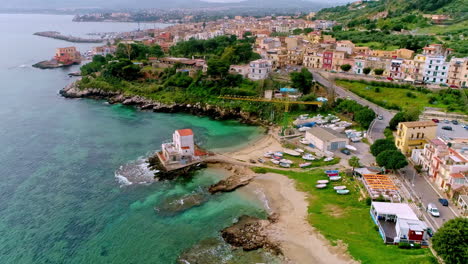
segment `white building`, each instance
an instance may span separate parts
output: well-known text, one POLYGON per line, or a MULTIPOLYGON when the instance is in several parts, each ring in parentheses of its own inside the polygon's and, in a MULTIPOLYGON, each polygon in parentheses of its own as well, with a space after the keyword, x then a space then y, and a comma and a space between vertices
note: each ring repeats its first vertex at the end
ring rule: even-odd
POLYGON ((417 243, 425 244, 428 239, 427 226, 422 220, 421 222, 408 204, 398 203, 372 202, 370 212, 373 220, 379 228, 379 232, 385 242, 390 244, 402 242, 417 243))
POLYGON ((345 147, 349 143, 349 139, 345 135, 328 128, 314 127, 307 131, 305 135, 305 139, 316 148, 321 151, 325 152, 326 151, 334 151, 339 150, 345 147))
POLYGON ((258 59, 260 60, 251 61, 249 66, 250 68, 248 77, 252 80, 260 80, 268 78, 269 75, 272 71, 272 65, 271 61, 262 59, 258 59))
POLYGON ((443 56, 427 56, 426 58, 423 76, 423 81, 430 83, 439 84, 443 84, 447 83, 449 64, 445 61, 445 57, 443 56))
POLYGON ((166 164, 178 164, 176 163, 185 164, 191 162, 196 159, 195 152, 194 137, 192 129, 183 129, 181 130, 176 130, 173 135, 173 141, 168 143, 162 143, 162 153, 164 160, 166 164))
POLYGON ((366 60, 362 59, 360 59, 356 58, 353 66, 353 70, 355 74, 363 74, 364 69, 366 64, 366 60))

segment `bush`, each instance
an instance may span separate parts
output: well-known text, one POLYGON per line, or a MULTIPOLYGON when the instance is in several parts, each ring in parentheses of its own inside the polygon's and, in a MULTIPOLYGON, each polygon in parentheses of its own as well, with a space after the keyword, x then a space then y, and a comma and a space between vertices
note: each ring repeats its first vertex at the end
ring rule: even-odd
POLYGON ((379 87, 377 87, 374 89, 376 93, 380 93, 381 91, 379 87))
POLYGON ((411 249, 411 245, 409 243, 405 242, 400 242, 398 246, 400 249, 411 249))
POLYGON ((369 206, 372 204, 372 199, 369 197, 367 197, 366 200, 366 205, 369 206))

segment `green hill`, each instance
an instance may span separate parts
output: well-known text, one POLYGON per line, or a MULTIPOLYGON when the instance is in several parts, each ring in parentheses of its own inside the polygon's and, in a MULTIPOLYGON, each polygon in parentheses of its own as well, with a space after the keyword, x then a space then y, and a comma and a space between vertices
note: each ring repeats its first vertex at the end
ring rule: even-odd
POLYGON ((350 3, 346 5, 323 9, 317 13, 316 19, 324 19, 335 20, 341 23, 349 31, 341 31, 341 26, 335 27, 333 35, 338 39, 348 39, 366 45, 371 42, 376 46, 382 48, 398 46, 417 50, 426 44, 433 42, 444 44, 456 50, 455 56, 468 56, 468 7, 467 0, 389 0, 371 1, 365 1, 350 3), (437 23, 433 22, 428 15, 439 14, 447 15, 450 19, 437 23), (398 35, 388 35, 392 31, 399 32, 403 30, 406 36, 398 35), (385 33, 378 38, 371 38, 376 35, 375 30, 385 33))

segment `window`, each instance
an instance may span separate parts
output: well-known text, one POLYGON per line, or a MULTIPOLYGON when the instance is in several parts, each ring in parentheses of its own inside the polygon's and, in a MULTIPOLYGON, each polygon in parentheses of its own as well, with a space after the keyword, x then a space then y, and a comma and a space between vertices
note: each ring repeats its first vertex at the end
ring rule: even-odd
POLYGON ((436 65, 435 70, 439 70, 439 66, 437 66, 436 65))
POLYGON ((430 70, 432 67, 430 64, 429 66, 430 70))
POLYGON ((443 79, 440 79, 440 82, 443 82, 443 79))

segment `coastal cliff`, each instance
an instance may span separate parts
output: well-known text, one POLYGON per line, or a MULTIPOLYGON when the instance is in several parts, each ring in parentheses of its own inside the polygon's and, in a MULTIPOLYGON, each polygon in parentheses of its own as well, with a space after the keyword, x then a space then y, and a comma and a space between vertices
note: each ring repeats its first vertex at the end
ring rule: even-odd
POLYGON ((106 100, 111 104, 115 104, 120 103, 124 105, 131 105, 143 110, 151 110, 155 112, 172 113, 187 113, 199 116, 207 116, 217 120, 237 119, 243 123, 255 125, 270 125, 268 122, 259 118, 254 114, 249 112, 233 109, 227 109, 216 105, 204 104, 200 103, 190 104, 170 103, 170 104, 158 102, 138 95, 125 95, 120 92, 109 91, 93 88, 81 89, 73 82, 58 92, 64 97, 69 98, 89 98, 93 99, 106 100))

